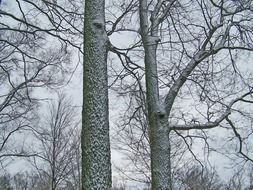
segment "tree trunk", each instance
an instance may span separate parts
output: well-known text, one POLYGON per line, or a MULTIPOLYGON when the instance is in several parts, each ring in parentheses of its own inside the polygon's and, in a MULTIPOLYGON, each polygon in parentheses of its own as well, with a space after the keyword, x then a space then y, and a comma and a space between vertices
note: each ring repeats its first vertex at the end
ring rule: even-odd
POLYGON ((149 27, 147 1, 145 0, 140 0, 140 30, 145 52, 145 66, 147 98, 148 113, 149 131, 150 144, 151 156, 151 168, 152 186, 152 190, 171 190, 172 188, 171 170, 170 161, 170 147, 168 131, 168 115, 166 114, 165 107, 161 103, 159 99, 158 75, 157 72, 157 64, 156 60, 157 46, 159 40, 158 36, 157 27, 154 23, 151 27, 149 27))
POLYGON ((106 190, 111 188, 111 168, 110 153, 109 130, 108 107, 108 95, 107 72, 107 52, 108 38, 105 31, 105 12, 104 14, 105 4, 104 0, 85 0, 84 41, 84 49, 83 82, 83 101, 82 124, 82 135, 81 139, 82 143, 82 190, 106 190))

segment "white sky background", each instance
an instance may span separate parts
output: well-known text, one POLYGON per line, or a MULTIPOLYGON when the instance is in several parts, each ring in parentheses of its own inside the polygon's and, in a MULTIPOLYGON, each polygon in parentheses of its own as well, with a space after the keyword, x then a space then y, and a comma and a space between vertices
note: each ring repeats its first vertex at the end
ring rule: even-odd
MULTIPOLYGON (((68 85, 60 89, 65 92, 71 96, 75 105, 82 107, 82 65, 79 65, 72 78, 68 85)), ((115 125, 118 121, 119 117, 124 111, 125 107, 124 100, 118 97, 116 93, 112 91, 109 92, 110 98, 109 96, 110 116, 110 124, 112 129, 114 129, 115 125)), ((118 47, 124 48, 131 44, 135 41, 135 34, 128 34, 124 32, 124 33, 113 35, 110 38, 111 42, 118 47)), ((220 172, 221 176, 225 178, 231 174, 230 170, 224 170, 225 164, 223 163, 230 163, 222 160, 225 157, 216 156, 212 155, 210 159, 215 165, 220 172), (226 173, 226 175, 223 174, 226 173)), ((112 163, 120 164, 126 162, 122 159, 122 155, 118 151, 112 150, 112 163)), ((13 172, 17 171, 17 166, 18 164, 22 171, 24 168, 21 166, 24 162, 16 162, 16 164, 10 165, 10 170, 13 172)), ((247 65, 242 67, 243 69, 247 69, 252 68, 252 61, 251 63, 252 58, 249 58, 244 61, 248 62, 247 64, 243 63, 242 65, 247 65)), ((43 90, 39 92, 34 92, 40 96, 48 97, 49 95, 47 90, 43 90)), ((73 65, 75 65, 78 61, 77 56, 74 54, 72 57, 73 65)), ((203 147, 194 147, 198 153, 203 147)), ((15 11, 15 7, 11 7, 10 10, 15 11)), ((8 1, 8 6, 13 4, 9 1, 8 1)), ((115 135, 113 130, 112 130, 111 129, 111 134, 115 135)), ((2 0, 4 4, 8 0, 2 0)), ((121 64, 118 59, 119 68, 121 64)), ((50 98, 55 95, 50 94, 50 98)), ((193 115, 196 113, 189 111, 193 115)), ((213 133, 220 133, 217 131, 213 133)), ((185 102, 184 106, 187 104, 185 102)), ((189 104, 192 102, 188 102, 189 104)))

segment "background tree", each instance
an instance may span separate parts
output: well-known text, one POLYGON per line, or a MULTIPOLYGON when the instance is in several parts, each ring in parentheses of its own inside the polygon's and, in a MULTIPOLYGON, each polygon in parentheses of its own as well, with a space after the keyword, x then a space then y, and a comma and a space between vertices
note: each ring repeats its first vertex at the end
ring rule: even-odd
POLYGON ((31 161, 32 164, 41 178, 40 180, 44 182, 47 186, 49 188, 53 190, 62 189, 80 189, 80 182, 81 178, 80 173, 81 170, 80 165, 80 147, 79 128, 79 124, 77 116, 77 111, 70 99, 65 96, 67 95, 59 94, 56 102, 53 102, 45 109, 49 111, 42 117, 37 122, 39 126, 34 132, 34 148, 38 156, 33 158, 31 161))
POLYGON ((1 175, 0 178, 0 189, 3 190, 12 190, 10 179, 10 175, 6 174, 5 175, 1 175))
POLYGON ((225 188, 223 183, 218 175, 215 170, 211 170, 206 168, 204 169, 200 167, 196 166, 192 166, 192 167, 182 171, 181 175, 177 176, 180 178, 178 182, 176 187, 177 189, 194 190, 202 189, 205 190, 221 190, 225 188))
MULTIPOLYGON (((82 22, 78 18, 82 18, 76 3, 67 4, 63 3, 59 5, 55 2, 47 1, 33 1, 19 0, 14 2, 6 1, 2 1, 0 8, 0 15, 1 19, 0 24, 0 46, 1 50, 0 61, 0 84, 1 88, 0 99, 0 128, 1 132, 0 147, 0 162, 4 165, 7 158, 11 156, 30 156, 34 154, 12 143, 17 134, 23 139, 21 135, 31 128, 31 121, 35 119, 34 111, 39 108, 38 103, 45 98, 40 95, 49 89, 61 86, 67 82, 68 75, 73 70, 73 66, 69 64, 71 51, 69 46, 78 48, 78 40, 74 40, 76 44, 72 43, 73 37, 81 34, 78 30, 82 22)), ((24 144, 23 141, 18 144, 24 144)))

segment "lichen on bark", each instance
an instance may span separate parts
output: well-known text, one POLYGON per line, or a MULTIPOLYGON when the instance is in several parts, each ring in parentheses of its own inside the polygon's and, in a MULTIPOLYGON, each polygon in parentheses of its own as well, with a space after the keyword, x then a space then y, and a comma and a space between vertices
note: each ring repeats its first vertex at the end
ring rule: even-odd
POLYGON ((109 136, 108 101, 107 66, 107 51, 108 39, 105 30, 104 0, 86 0, 85 3, 84 37, 84 52, 83 75, 83 100, 82 123, 82 132, 81 136, 82 146, 82 190, 104 190, 111 189, 111 169, 110 146, 109 136))

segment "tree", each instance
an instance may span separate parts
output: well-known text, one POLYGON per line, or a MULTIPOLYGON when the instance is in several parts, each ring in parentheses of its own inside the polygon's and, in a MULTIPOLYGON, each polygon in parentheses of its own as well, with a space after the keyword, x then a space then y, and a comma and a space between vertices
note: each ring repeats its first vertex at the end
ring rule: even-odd
POLYGON ((1 175, 0 178, 0 189, 3 190, 12 190, 11 184, 10 180, 11 182, 10 175, 6 174, 5 175, 1 175))
POLYGON ((49 188, 53 190, 62 189, 80 189, 80 169, 80 151, 79 124, 77 116, 77 111, 72 102, 64 94, 59 94, 57 101, 50 104, 47 109, 48 110, 47 114, 40 118, 40 121, 37 122, 39 126, 38 128, 34 130, 34 146, 37 157, 32 158, 31 163, 34 167, 40 177, 40 181, 44 182, 44 189, 49 188))
MULTIPOLYGON (((19 147, 15 150, 16 145, 12 143, 15 136, 24 134, 32 128, 31 121, 36 119, 34 114, 35 110, 39 108, 39 104, 45 97, 37 97, 41 90, 45 90, 60 86, 66 83, 67 75, 72 70, 68 63, 70 62, 70 51, 67 44, 73 44, 69 41, 70 33, 76 31, 73 20, 78 13, 78 8, 76 14, 71 14, 69 11, 57 6, 50 2, 44 1, 20 1, 18 0, 14 2, 2 1, 0 11, 0 47, 1 51, 0 60, 0 85, 1 89, 0 98, 0 130, 1 134, 0 145, 0 160, 2 163, 11 156, 30 156, 34 155, 23 147, 19 147), (68 33, 67 27, 70 23, 75 29, 68 33), (54 37, 54 48, 51 44, 54 37), (69 18, 65 17, 68 11, 69 18), (62 25, 58 26, 59 22, 62 25)), ((73 9, 74 4, 72 4, 71 9, 73 9)), ((23 145, 23 142, 18 143, 23 145)))
POLYGON ((82 190, 111 189, 111 165, 109 132, 108 99, 107 66, 108 38, 105 29, 105 0, 86 0, 85 3, 84 32, 84 53, 83 76, 83 93, 82 132, 81 142, 82 146, 82 190))
MULTIPOLYGON (((246 160, 253 161, 243 152, 242 139, 232 121, 230 116, 233 112, 234 105, 238 102, 242 102, 252 103, 252 100, 244 100, 252 97, 252 87, 249 82, 244 82, 245 90, 233 91, 236 95, 230 92, 222 92, 217 89, 224 88, 216 83, 222 79, 226 85, 232 88, 237 86, 221 78, 220 73, 231 72, 238 79, 245 81, 241 76, 235 60, 238 56, 238 52, 245 51, 252 51, 252 30, 250 30, 250 24, 253 19, 248 17, 252 10, 252 5, 251 1, 239 1, 238 4, 232 1, 226 3, 222 1, 217 2, 211 1, 192 1, 190 6, 188 1, 181 2, 175 1, 160 1, 148 3, 148 1, 139 1, 140 23, 140 28, 141 36, 145 53, 145 66, 147 98, 149 126, 149 132, 151 155, 152 189, 172 189, 170 154, 170 142, 169 133, 173 131, 197 129, 197 130, 210 129, 220 126, 225 120, 234 132, 239 141, 240 145, 239 152, 246 160), (207 106, 205 118, 188 120, 183 124, 175 125, 172 117, 173 109, 176 103, 175 99, 180 100, 180 94, 188 84, 195 85, 199 85, 196 90, 192 88, 188 90, 196 104, 206 103, 207 106), (159 95, 159 83, 157 49, 160 41, 164 49, 167 39, 174 54, 170 56, 171 63, 167 63, 168 67, 173 68, 174 63, 176 65, 175 74, 171 73, 172 80, 163 83, 169 87, 167 93, 159 95), (230 64, 221 63, 219 68, 214 66, 214 64, 219 64, 219 57, 230 58, 230 64), (194 19, 200 15, 204 17, 200 20, 194 19), (225 64, 230 69, 224 69, 225 64), (204 81, 199 79, 204 77, 204 81), (212 94, 217 92, 217 96, 212 94), (196 10, 191 14, 192 10, 196 10), (216 77, 211 78, 212 75, 216 77), (196 100, 197 97, 201 99, 196 100)), ((182 123, 179 119, 177 122, 182 123)), ((230 78, 231 81, 235 80, 230 78)))
POLYGON ((196 190, 200 189, 207 190, 220 190, 224 189, 224 185, 220 179, 220 176, 217 175, 217 172, 206 168, 203 169, 203 168, 196 166, 192 166, 192 167, 182 171, 181 172, 178 177, 180 178, 177 185, 177 189, 192 190, 196 190))
MULTIPOLYGON (((112 135, 112 147, 123 154, 123 164, 115 166, 116 170, 118 174, 122 178, 135 184, 136 184, 136 187, 142 186, 150 189, 151 185, 150 158, 150 142, 148 134, 147 109, 145 102, 145 98, 142 92, 137 89, 141 88, 138 83, 135 85, 130 85, 127 91, 132 92, 128 95, 130 100, 127 105, 127 109, 118 121, 115 129, 115 134, 112 135)), ((187 155, 188 149, 186 145, 175 134, 170 136, 172 142, 171 146, 172 174, 172 178, 174 179, 178 171, 180 171, 183 165, 192 164, 196 162, 194 159, 187 155)), ((178 182, 173 182, 174 184, 178 182)))
MULTIPOLYGON (((113 50, 122 62, 123 70, 112 70, 121 83, 126 82, 122 79, 131 76, 137 83, 142 79, 143 67, 133 62, 138 54, 142 59, 142 54, 137 53, 142 45, 144 49, 145 77, 146 89, 141 88, 137 89, 146 93, 146 102, 148 109, 148 127, 151 155, 152 189, 172 189, 171 164, 171 135, 177 134, 188 147, 190 152, 193 153, 191 146, 198 139, 205 143, 208 155, 211 149, 209 145, 211 140, 210 129, 216 133, 216 142, 220 134, 226 134, 221 138, 233 139, 233 152, 237 151, 237 159, 246 162, 252 162, 252 156, 248 150, 252 148, 249 140, 252 133, 252 118, 250 105, 252 104, 252 70, 247 70, 242 66, 242 62, 246 62, 243 57, 251 57, 252 45, 252 1, 246 1, 179 1, 139 1, 139 30, 141 38, 136 34, 137 42, 127 48, 114 47, 113 50), (243 125, 239 123, 238 118, 243 121, 243 125)), ((133 93, 127 88, 131 84, 121 85, 121 94, 133 93), (123 88, 129 90, 123 92, 123 88)), ((218 151, 216 147, 217 152, 226 153, 227 147, 221 147, 218 151)), ((123 3, 122 7, 131 7, 134 1, 129 1, 127 5, 123 3)), ((135 28, 121 28, 127 31, 137 31, 135 28)), ((133 14, 126 22, 134 18, 133 14)), ((229 156, 233 157, 230 151, 229 156)))
POLYGON ((25 172, 19 172, 12 176, 11 184, 13 188, 13 190, 27 190, 38 189, 44 186, 46 186, 41 184, 40 185, 39 187, 40 180, 39 176, 37 174, 30 172, 31 173, 25 172))
MULTIPOLYGON (((97 182, 101 180, 102 188, 110 187, 111 181, 109 134, 108 108, 107 75, 106 65, 107 49, 107 39, 105 30, 104 13, 104 1, 86 1, 84 48, 85 52, 84 57, 84 88, 83 135, 83 174, 84 181, 83 188, 94 187, 100 184, 97 182), (97 168, 101 169, 101 172, 97 172, 97 168), (99 96, 102 91, 104 95, 99 96)), ((38 0, 34 1, 26 0, 17 0, 14 4, 4 1, 1 5, 1 17, 5 18, 6 23, 1 21, 2 30, 11 31, 16 34, 25 36, 21 39, 27 40, 29 37, 33 43, 34 39, 38 39, 43 43, 33 44, 27 44, 33 47, 32 51, 21 51, 23 58, 20 62, 25 65, 21 72, 24 76, 24 81, 21 86, 23 90, 28 96, 28 101, 30 96, 27 85, 30 81, 27 75, 26 62, 24 58, 28 57, 29 62, 31 60, 38 64, 41 62, 43 67, 51 64, 40 58, 37 54, 33 55, 32 53, 48 49, 48 46, 54 44, 54 48, 59 47, 60 52, 53 52, 51 49, 53 56, 49 58, 54 58, 60 62, 53 71, 57 70, 64 63, 63 58, 67 55, 70 48, 80 51, 76 54, 82 53, 83 19, 83 1, 74 2, 70 0, 62 2, 58 1, 50 1, 38 0), (13 22, 13 25, 8 24, 9 21, 13 22)), ((51 71, 47 74, 46 72, 41 75, 35 72, 35 76, 44 76, 46 81, 50 79, 60 79, 58 75, 51 71)), ((43 85, 43 81, 38 78, 39 86, 43 85)), ((41 58, 45 58, 47 54, 43 53, 41 58)), ((9 45, 9 38, 5 42, 9 45)), ((40 72, 41 64, 38 67, 40 72)), ((66 71, 64 66, 63 74, 66 71)), ((10 154, 5 154, 5 156, 10 156, 10 154)), ((7 95, 2 95, 8 97, 8 92, 7 95)))
MULTIPOLYGON (((252 45, 252 0, 227 1, 185 0, 181 1, 171 0, 139 0, 119 1, 115 9, 123 11, 119 16, 112 14, 106 25, 110 28, 106 33, 105 20, 104 1, 96 1, 87 0, 85 7, 84 30, 84 56, 83 115, 82 146, 83 189, 102 188, 108 189, 111 185, 110 150, 108 112, 108 91, 106 62, 108 49, 117 55, 122 65, 124 72, 113 70, 117 74, 115 78, 121 82, 129 82, 130 75, 137 83, 143 81, 142 77, 144 73, 146 89, 141 88, 138 90, 145 94, 145 103, 147 104, 148 132, 150 142, 151 158, 152 189, 172 189, 171 145, 172 141, 171 135, 179 135, 192 152, 190 145, 196 139, 195 130, 200 134, 206 145, 211 138, 207 130, 214 129, 217 138, 223 131, 235 146, 233 152, 238 151, 237 157, 245 162, 252 161, 249 140, 252 135, 252 86, 252 72, 242 66, 244 56, 251 57, 252 45), (117 31, 124 32, 132 32, 136 39, 133 44, 128 47, 119 48, 108 42, 108 37, 117 31), (144 58, 145 68, 136 58, 144 58), (133 25, 133 21, 140 21, 139 26, 133 25)), ((12 89, 2 96, 4 101, 15 94, 14 102, 20 103, 24 96, 29 103, 30 94, 26 85, 37 73, 28 75, 27 63, 37 63, 35 72, 42 66, 48 66, 48 60, 44 60, 46 53, 39 54, 36 50, 48 49, 40 43, 32 44, 36 40, 41 40, 47 45, 53 37, 63 52, 70 46, 76 48, 82 52, 79 38, 83 32, 80 28, 84 13, 78 9, 82 3, 76 4, 70 0, 62 2, 42 0, 42 1, 17 0, 15 5, 19 10, 17 14, 1 8, 1 17, 7 18, 5 22, 1 21, 2 31, 11 31, 20 35, 22 40, 12 41, 8 38, 2 40, 2 49, 10 45, 10 53, 18 53, 17 58, 10 60, 14 63, 19 62, 17 69, 21 68, 22 82, 14 85, 15 77, 21 79, 18 74, 9 82, 11 70, 6 63, 1 71, 5 76, 0 78, 12 89), (19 46, 28 41, 27 48, 20 50, 19 46), (22 88, 21 93, 16 93, 20 83, 22 88), (19 27, 15 27, 7 22, 17 23, 19 27), (42 15, 41 20, 34 15, 42 15), (30 42, 34 48, 30 52, 30 42)), ((58 76, 49 72, 46 78, 50 79, 58 76)), ((41 71, 40 79, 36 82, 41 82, 45 73, 41 71)), ((4 117, 8 115, 9 111, 2 112, 4 117)), ((226 148, 221 147, 219 152, 226 148)))

